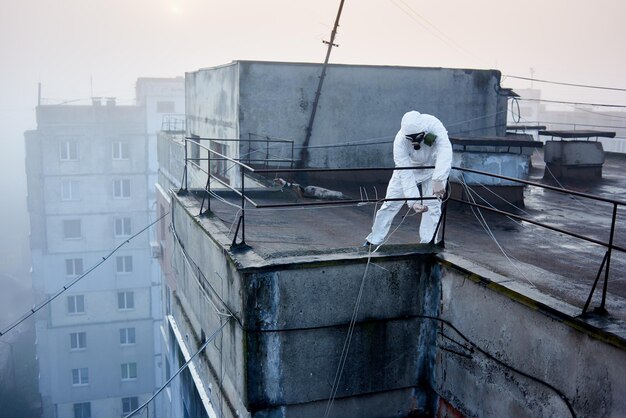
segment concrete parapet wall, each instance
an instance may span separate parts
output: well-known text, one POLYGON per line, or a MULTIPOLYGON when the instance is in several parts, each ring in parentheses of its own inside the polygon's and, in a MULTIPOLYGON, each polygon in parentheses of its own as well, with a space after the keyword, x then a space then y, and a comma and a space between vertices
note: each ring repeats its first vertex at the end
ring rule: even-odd
MULTIPOLYGON (((600 339, 602 332, 587 332, 577 319, 544 306, 535 300, 526 297, 522 286, 513 282, 496 282, 456 268, 453 259, 443 263, 441 317, 450 322, 477 345, 503 362, 556 388, 570 401, 577 417, 622 417, 626 415, 626 400, 623 395, 623 389, 626 385, 626 345, 606 343, 618 339, 608 334, 605 340, 600 339)), ((458 353, 442 350, 437 353, 436 380, 437 392, 466 416, 495 417, 534 417, 543 416, 566 417, 571 415, 565 403, 554 390, 546 385, 523 376, 476 351, 470 351, 447 341, 458 353)), ((446 334, 461 342, 462 338, 447 327, 446 334)))
POLYGON ((432 412, 436 403, 432 389, 436 326, 420 318, 421 315, 437 315, 439 307, 439 269, 433 254, 376 258, 377 266, 367 265, 367 256, 329 262, 316 257, 289 263, 261 259, 251 251, 240 253, 231 252, 221 223, 195 217, 189 199, 172 196, 174 231, 185 251, 185 256, 179 246, 173 252, 172 267, 176 272, 177 287, 173 315, 190 351, 195 352, 201 343, 202 335, 209 335, 225 320, 223 300, 234 315, 218 339, 207 347, 196 367, 206 386, 214 389, 208 395, 214 405, 219 405, 219 387, 224 395, 223 416, 284 417, 322 416, 328 399, 362 280, 366 271, 362 297, 347 359, 337 393, 336 406, 341 416, 378 417, 406 416, 413 412, 432 412))
MULTIPOLYGON (((174 241, 170 269, 174 271, 176 288, 172 314, 186 342, 189 353, 195 353, 202 343, 202 337, 210 335, 218 329, 228 314, 222 301, 239 317, 241 310, 241 300, 240 279, 236 279, 236 268, 223 253, 221 243, 214 240, 201 226, 201 222, 187 211, 174 196, 172 200, 174 241), (175 239, 181 240, 180 244, 175 239)), ((242 329, 236 321, 232 320, 208 347, 195 363, 205 388, 215 388, 205 394, 211 401, 213 405, 222 405, 223 416, 227 417, 250 416, 246 414, 244 336, 242 329)))

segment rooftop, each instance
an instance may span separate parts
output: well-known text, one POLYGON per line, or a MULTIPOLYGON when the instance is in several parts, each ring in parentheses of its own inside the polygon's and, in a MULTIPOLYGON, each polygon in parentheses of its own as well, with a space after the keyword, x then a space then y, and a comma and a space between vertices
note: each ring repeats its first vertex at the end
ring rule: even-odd
MULTIPOLYGON (((396 218, 387 241, 373 255, 374 265, 376 258, 427 252, 438 252, 443 259, 484 278, 487 282, 504 286, 529 299, 528 303, 541 306, 626 339, 626 254, 614 250, 611 259, 606 306, 609 316, 596 315, 591 311, 601 302, 604 272, 600 278, 587 315, 580 316, 607 251, 604 247, 508 217, 452 203, 448 211, 445 234, 445 250, 417 243, 416 234, 419 218, 403 208, 396 218)), ((312 261, 367 257, 368 250, 361 246, 371 227, 376 207, 374 203, 339 204, 327 206, 288 207, 257 210, 248 204, 245 213, 245 239, 248 249, 233 251, 233 255, 243 268, 250 268, 312 261)), ((593 201, 534 186, 527 186, 524 193, 525 208, 510 207, 506 210, 536 221, 602 241, 608 241, 613 207, 610 203, 593 201)), ((602 180, 595 183, 562 184, 567 189, 618 200, 626 201, 626 181, 622 168, 626 160, 626 155, 607 154, 602 180)), ((220 199, 211 199, 211 207, 214 217, 199 218, 205 228, 218 228, 232 241, 238 228, 240 197, 222 191, 220 199)), ((255 202, 263 204, 314 202, 286 189, 277 189, 253 192, 255 202)), ((384 186, 363 185, 336 187, 350 198, 357 200, 367 193, 370 199, 384 197, 384 186)), ((544 167, 540 153, 534 153, 531 181, 553 185, 561 183, 543 181, 544 167)), ((618 209, 614 245, 625 247, 624 216, 618 209)), ((200 213, 200 201, 192 195, 179 197, 192 214, 200 213)))

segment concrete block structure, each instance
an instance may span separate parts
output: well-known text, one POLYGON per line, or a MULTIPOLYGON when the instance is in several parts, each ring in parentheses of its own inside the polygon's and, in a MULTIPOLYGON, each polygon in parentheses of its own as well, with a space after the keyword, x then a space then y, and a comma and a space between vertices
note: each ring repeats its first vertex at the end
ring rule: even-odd
POLYGON ((602 168, 605 158, 603 144, 597 141, 598 137, 611 138, 615 137, 615 132, 608 132, 584 130, 564 131, 544 131, 539 131, 539 135, 552 137, 545 144, 544 158, 546 163, 546 172, 543 176, 547 178, 553 177, 574 180, 592 181, 602 179, 602 168), (591 137, 597 140, 591 141, 591 137))
MULTIPOLYGON (((321 68, 318 64, 244 61, 236 61, 227 65, 186 73, 186 91, 187 127, 188 135, 216 139, 212 145, 230 157, 244 160, 250 154, 265 155, 265 148, 244 143, 236 144, 216 141, 220 139, 246 139, 253 135, 268 136, 293 141, 296 151, 295 159, 304 167, 372 167, 393 165, 390 144, 399 128, 402 115, 412 109, 437 116, 452 134, 467 135, 504 135, 506 127, 507 96, 497 94, 500 77, 499 71, 484 70, 346 65, 329 65, 308 147, 304 153, 302 147, 321 68)), ((289 146, 272 146, 270 155, 286 159, 291 158, 289 146)), ((226 177, 238 182, 238 175, 227 173, 226 177)))
MULTIPOLYGON (((486 137, 482 136, 466 137, 451 137, 453 148, 453 166, 469 169, 514 179, 528 180, 529 176, 531 157, 535 150, 542 147, 542 143, 533 140, 532 136, 523 134, 508 134, 502 137, 486 137)), ((518 206, 524 206, 524 184, 511 180, 495 177, 490 177, 474 172, 465 172, 454 170, 451 174, 451 195, 458 198, 466 199, 475 199, 475 195, 480 196, 479 200, 495 206, 501 206, 505 201, 518 206)))

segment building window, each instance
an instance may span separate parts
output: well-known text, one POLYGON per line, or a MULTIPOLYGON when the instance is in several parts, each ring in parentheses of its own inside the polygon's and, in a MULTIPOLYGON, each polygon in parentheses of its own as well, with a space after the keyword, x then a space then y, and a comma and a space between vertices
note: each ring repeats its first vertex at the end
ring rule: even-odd
POLYGON ((135 328, 130 327, 132 328, 123 328, 119 330, 120 334, 120 344, 123 345, 133 345, 136 343, 135 332, 135 328))
POLYGON ((84 295, 74 295, 72 296, 68 296, 67 299, 68 314, 80 314, 85 313, 84 295))
POLYGON ((80 182, 75 180, 63 180, 62 183, 62 188, 61 199, 64 201, 72 201, 80 199, 80 182))
POLYGON ((123 310, 129 310, 134 309, 134 296, 133 292, 118 292, 118 309, 123 310))
POLYGON ((114 141, 112 144, 112 156, 113 160, 128 160, 130 151, 129 150, 129 143, 122 141, 114 141))
POLYGON ((81 219, 74 219, 70 220, 63 220, 63 235, 64 239, 80 239, 82 235, 81 234, 81 219))
POLYGON ((88 368, 79 368, 75 369, 72 369, 72 385, 75 386, 81 386, 88 385, 89 381, 88 368))
POLYGON ((132 362, 134 363, 125 363, 121 364, 121 372, 122 380, 135 380, 137 377, 137 367, 136 363, 132 362))
POLYGON ((121 274, 127 274, 132 273, 133 269, 133 260, 132 256, 117 256, 116 259, 116 273, 121 274))
POLYGON ((76 141, 72 140, 68 140, 60 142, 60 161, 74 161, 78 160, 78 145, 76 141))
POLYGON ((83 403, 77 403, 73 404, 74 418, 91 418, 91 411, 90 402, 85 402, 83 403))
POLYGON ((175 103, 172 101, 158 101, 156 104, 157 109, 157 113, 175 113, 175 103))
POLYGON ((66 259, 65 261, 66 275, 70 277, 75 277, 83 274, 83 258, 76 258, 74 259, 66 259))
POLYGON ((127 237, 132 234, 131 223, 131 217, 125 217, 123 218, 116 218, 114 222, 115 223, 114 227, 114 231, 115 237, 127 237))
POLYGON ((70 333, 70 349, 73 351, 78 350, 82 350, 86 349, 86 332, 78 332, 74 333, 70 333))
POLYGON ((122 398, 122 410, 123 414, 128 414, 132 412, 138 408, 138 397, 125 397, 127 398, 122 398))
POLYGON ((125 199, 130 198, 130 179, 122 179, 120 180, 114 180, 113 185, 113 197, 117 199, 125 199))

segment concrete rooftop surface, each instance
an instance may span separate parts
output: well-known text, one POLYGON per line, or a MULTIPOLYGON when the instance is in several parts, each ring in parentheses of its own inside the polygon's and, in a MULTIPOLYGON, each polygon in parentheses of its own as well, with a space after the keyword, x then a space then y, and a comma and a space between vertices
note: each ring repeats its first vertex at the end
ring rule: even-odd
MULTIPOLYGON (((376 258, 417 252, 440 252, 439 256, 470 272, 507 287, 542 305, 582 320, 622 338, 626 338, 626 254, 613 250, 606 303, 609 316, 589 314, 584 318, 580 316, 606 251, 603 247, 533 225, 454 203, 449 205, 445 231, 445 250, 417 244, 419 216, 413 214, 404 206, 394 220, 388 239, 373 256, 374 266, 376 258)), ((268 263, 304 262, 308 259, 368 257, 368 250, 361 246, 370 230, 377 205, 362 204, 266 209, 257 209, 248 204, 245 214, 245 242, 251 249, 235 253, 237 258, 252 254, 268 263)), ((537 221, 593 238, 608 241, 613 208, 611 204, 594 201, 528 185, 524 192, 524 209, 503 203, 500 208, 537 221)), ((602 180, 592 183, 555 182, 543 178, 544 168, 540 154, 534 154, 530 180, 626 202, 626 177, 623 173, 626 155, 607 154, 602 180)), ((213 216, 202 221, 221 220, 221 230, 232 240, 237 227, 238 209, 217 199, 210 199, 213 216)), ((289 191, 274 190, 255 194, 253 198, 258 203, 314 202, 289 191)), ((358 199, 363 195, 362 186, 370 198, 384 197, 384 187, 364 184, 340 188, 352 199, 358 199)), ((614 244, 626 247, 624 213, 618 209, 614 244)), ((589 311, 600 304, 604 274, 601 274, 589 311)), ((196 197, 189 195, 180 198, 187 207, 201 205, 196 197)), ((240 204, 240 198, 223 193, 223 199, 236 205, 240 204)))

